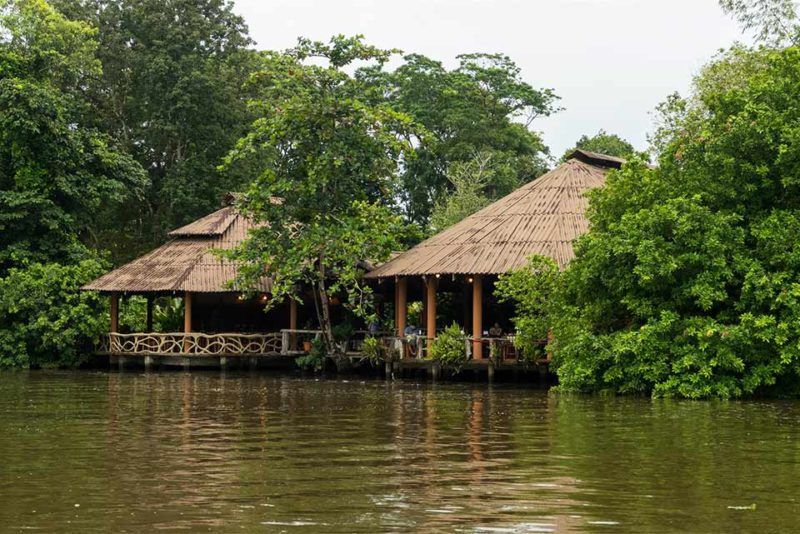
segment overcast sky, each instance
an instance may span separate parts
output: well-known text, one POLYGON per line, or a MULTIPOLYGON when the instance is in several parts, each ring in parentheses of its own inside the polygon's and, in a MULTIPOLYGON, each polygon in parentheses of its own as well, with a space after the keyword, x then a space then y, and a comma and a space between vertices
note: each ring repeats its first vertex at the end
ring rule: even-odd
POLYGON ((500 52, 509 55, 521 68, 524 79, 535 87, 552 87, 561 98, 560 105, 566 109, 531 126, 542 133, 553 154, 559 156, 584 133, 594 133, 601 128, 626 138, 639 149, 647 148, 646 135, 652 128, 652 109, 672 91, 685 92, 697 70, 719 50, 743 38, 736 24, 722 13, 716 0, 257 0, 236 0, 236 10, 244 16, 260 49, 284 49, 293 45, 299 35, 323 41, 335 34, 364 34, 371 44, 425 54, 453 67, 456 54, 475 52, 500 52))

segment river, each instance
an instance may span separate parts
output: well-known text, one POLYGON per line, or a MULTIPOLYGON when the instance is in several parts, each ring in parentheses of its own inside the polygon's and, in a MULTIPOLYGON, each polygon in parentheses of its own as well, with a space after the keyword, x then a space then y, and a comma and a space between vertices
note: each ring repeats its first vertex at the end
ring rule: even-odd
POLYGON ((514 385, 500 385, 300 378, 288 375, 182 372, 143 373, 34 371, 0 374, 0 531, 149 532, 160 529, 226 532, 758 532, 791 532, 800 529, 800 405, 796 402, 706 402, 548 395, 546 391, 514 385))

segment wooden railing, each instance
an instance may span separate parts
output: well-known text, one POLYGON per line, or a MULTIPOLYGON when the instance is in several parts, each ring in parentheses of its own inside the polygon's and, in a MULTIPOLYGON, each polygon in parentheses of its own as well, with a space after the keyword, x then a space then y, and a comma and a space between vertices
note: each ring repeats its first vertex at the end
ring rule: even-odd
POLYGON ((229 333, 214 334, 194 333, 133 333, 129 334, 111 333, 103 337, 97 350, 102 353, 125 355, 167 355, 200 356, 242 356, 280 354, 282 350, 281 333, 251 334, 229 333))

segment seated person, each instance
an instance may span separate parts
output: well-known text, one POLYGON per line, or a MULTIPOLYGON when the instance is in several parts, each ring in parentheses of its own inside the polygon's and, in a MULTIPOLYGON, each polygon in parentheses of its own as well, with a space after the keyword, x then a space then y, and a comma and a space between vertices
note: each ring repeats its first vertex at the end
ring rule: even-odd
POLYGON ((489 336, 492 337, 502 337, 503 335, 503 330, 497 321, 489 330, 489 336))

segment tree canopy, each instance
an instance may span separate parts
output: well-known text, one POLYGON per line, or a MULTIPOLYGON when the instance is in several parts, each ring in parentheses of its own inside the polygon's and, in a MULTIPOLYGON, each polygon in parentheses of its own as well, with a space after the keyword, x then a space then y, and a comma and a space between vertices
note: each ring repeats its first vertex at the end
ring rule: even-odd
POLYGON ((693 397, 731 397, 756 393, 768 387, 796 388, 800 369, 800 254, 797 237, 800 233, 800 146, 800 107, 800 48, 779 49, 735 49, 718 58, 699 76, 691 99, 671 98, 662 108, 659 166, 651 169, 638 157, 610 176, 605 187, 592 194, 590 210, 591 232, 576 242, 576 257, 561 280, 560 309, 555 318, 555 359, 562 388, 586 391, 610 388, 618 392, 693 397))
POLYGON ((301 39, 296 47, 283 53, 266 53, 254 80, 257 96, 251 104, 256 120, 228 158, 228 168, 243 166, 257 175, 239 206, 262 225, 233 256, 242 264, 240 285, 250 288, 253 280, 265 274, 273 279, 272 303, 299 297, 300 284, 312 287, 319 321, 328 354, 338 355, 341 350, 334 342, 330 309, 330 296, 339 294, 353 312, 366 319, 372 315, 370 289, 362 280, 364 261, 385 261, 391 252, 399 247, 405 229, 400 216, 392 207, 397 194, 396 178, 402 165, 414 160, 414 151, 409 139, 420 134, 411 118, 384 102, 374 103, 371 85, 347 72, 356 61, 368 64, 364 68, 385 63, 394 52, 369 46, 362 39, 339 36, 326 43, 301 39))
POLYGON ((248 123, 246 82, 259 63, 243 19, 233 12, 233 3, 226 0, 53 0, 55 5, 68 16, 92 26, 98 45, 95 64, 101 66, 100 74, 89 85, 96 125, 117 140, 147 172, 147 181, 142 197, 106 215, 114 221, 99 237, 99 246, 110 249, 117 260, 128 260, 162 242, 168 231, 217 209, 224 194, 243 188, 251 178, 217 171, 221 160, 244 133, 248 123))
POLYGON ((451 165, 468 163, 479 153, 491 155, 494 170, 484 189, 490 199, 503 196, 522 184, 536 178, 546 170, 549 152, 539 134, 529 128, 537 118, 557 112, 557 98, 551 89, 537 89, 522 79, 519 68, 509 57, 498 54, 467 54, 459 56, 459 67, 447 70, 442 63, 418 54, 408 54, 398 68, 390 72, 379 69, 365 69, 360 75, 378 86, 378 94, 397 110, 405 113, 426 129, 428 135, 418 146, 417 157, 403 168, 401 196, 408 219, 423 226, 427 225, 435 203, 455 188, 446 175, 451 165))
POLYGON ((479 153, 471 160, 464 162, 454 162, 449 166, 446 175, 453 188, 452 193, 445 193, 436 201, 431 216, 430 225, 432 232, 438 232, 464 219, 489 204, 491 200, 485 193, 494 176, 493 155, 489 153, 479 153))
POLYGON ((634 147, 627 141, 617 135, 608 133, 602 129, 592 136, 584 135, 579 139, 574 147, 566 151, 561 159, 563 161, 577 149, 579 149, 622 158, 626 158, 632 155, 635 151, 634 147))
POLYGON ((87 255, 87 245, 93 244, 95 231, 105 223, 100 214, 106 209, 119 209, 123 201, 135 198, 144 186, 144 174, 140 166, 120 148, 115 139, 95 126, 85 89, 99 73, 100 65, 94 56, 97 46, 96 33, 88 24, 69 20, 41 0, 21 0, 4 4, 0 26, 5 29, 0 38, 0 277, 9 267, 25 265, 29 262, 75 261, 87 255))
POLYGON ((724 11, 734 17, 740 24, 745 31, 753 32, 756 39, 764 43, 772 45, 798 44, 800 33, 796 4, 793 0, 719 0, 720 5, 724 11))

